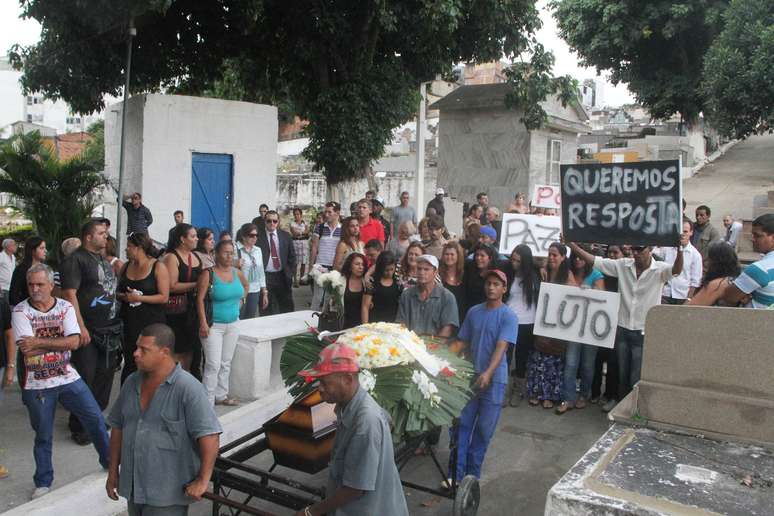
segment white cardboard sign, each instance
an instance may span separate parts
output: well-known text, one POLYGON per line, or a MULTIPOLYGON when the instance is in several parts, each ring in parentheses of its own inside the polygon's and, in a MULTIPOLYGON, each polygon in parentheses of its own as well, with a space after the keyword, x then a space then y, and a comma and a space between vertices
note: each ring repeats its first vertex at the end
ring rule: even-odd
POLYGON ((568 341, 608 348, 614 348, 620 298, 620 294, 612 292, 554 284, 543 282, 541 285, 535 319, 534 334, 568 341))
POLYGON ((560 209, 561 207, 561 189, 559 185, 543 185, 537 184, 534 189, 531 201, 533 207, 560 209))
POLYGON ((533 256, 544 257, 548 255, 548 250, 551 243, 559 240, 561 231, 561 217, 555 216, 512 214, 508 213, 503 215, 501 230, 499 253, 509 255, 516 246, 522 244, 528 245, 532 252, 533 256))

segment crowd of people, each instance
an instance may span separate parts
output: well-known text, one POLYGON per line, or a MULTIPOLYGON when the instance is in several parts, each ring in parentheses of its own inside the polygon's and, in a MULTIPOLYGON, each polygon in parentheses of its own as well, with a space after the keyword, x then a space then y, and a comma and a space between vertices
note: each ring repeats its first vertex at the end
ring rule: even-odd
MULTIPOLYGON (((53 480, 51 454, 54 411, 57 400, 70 411, 70 431, 77 444, 94 444, 101 465, 109 470, 108 495, 125 495, 138 515, 144 506, 186 505, 180 493, 168 495, 150 479, 190 472, 189 495, 196 500, 206 488, 217 447, 210 437, 220 432, 212 406, 239 404, 229 393, 229 374, 238 336, 238 320, 294 311, 293 289, 310 283, 313 311, 324 309, 327 293, 309 277, 318 272, 339 271, 345 279, 341 330, 369 322, 398 322, 419 334, 444 338, 474 363, 476 397, 460 416, 456 480, 468 474, 478 476, 502 408, 525 401, 561 414, 596 403, 606 412, 630 392, 640 375, 646 313, 659 303, 769 308, 774 304, 774 215, 763 215, 752 223, 753 248, 765 256, 741 271, 736 251, 742 228, 730 217, 724 218, 725 236, 710 223, 711 209, 700 205, 694 221, 685 216, 679 245, 673 248, 552 242, 547 257, 535 257, 529 245, 517 245, 508 256, 499 254, 500 212, 482 192, 466 211, 460 236, 450 233, 445 225, 444 191, 440 187, 419 219, 406 191, 387 217, 383 200, 371 191, 352 205, 346 218, 338 202, 327 202, 316 219, 308 221, 296 207, 286 229, 280 228, 281 215, 263 203, 256 218, 242 225, 234 235, 188 224, 178 209, 165 246, 156 246, 147 233, 153 218, 137 192, 123 202, 127 213, 126 263, 120 260, 107 218, 89 220, 79 235, 60 242, 64 259, 54 272, 46 263, 47 243, 34 235, 26 240, 22 260, 16 261, 16 241, 4 240, 0 254, 0 318, 5 334, 3 384, 8 385, 17 376, 35 435, 35 497, 47 493, 53 480), (532 332, 542 282, 619 292, 621 302, 614 350, 537 336, 532 332), (132 448, 144 431, 150 440, 183 433, 198 443, 198 454, 187 440, 187 453, 174 441, 179 466, 160 465, 152 447, 132 448), (120 370, 123 388, 108 420, 112 429, 109 445, 104 417, 115 373, 120 370)), ((519 193, 505 211, 511 213, 556 214, 550 210, 532 208, 519 193)), ((347 396, 360 400, 347 382, 347 396)))

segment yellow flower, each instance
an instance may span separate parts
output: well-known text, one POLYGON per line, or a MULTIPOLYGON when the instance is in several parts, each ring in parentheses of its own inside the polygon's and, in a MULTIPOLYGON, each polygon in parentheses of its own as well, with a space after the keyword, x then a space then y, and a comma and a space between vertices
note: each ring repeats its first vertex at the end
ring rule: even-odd
POLYGON ((390 347, 389 350, 390 355, 393 356, 398 356, 399 354, 399 352, 397 348, 395 347, 390 347))
POLYGON ((373 347, 369 349, 368 354, 371 357, 373 357, 379 354, 379 350, 377 348, 373 348, 373 347))
POLYGON ((358 342, 364 339, 366 337, 363 335, 356 335, 354 336, 353 337, 353 341, 358 342))
POLYGON ((383 340, 377 337, 372 340, 373 344, 377 345, 381 345, 383 340))

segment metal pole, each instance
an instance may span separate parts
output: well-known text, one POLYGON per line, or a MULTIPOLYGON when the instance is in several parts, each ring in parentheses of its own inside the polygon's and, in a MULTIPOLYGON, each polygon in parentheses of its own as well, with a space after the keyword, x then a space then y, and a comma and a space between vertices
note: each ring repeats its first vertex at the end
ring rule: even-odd
POLYGON ((426 123, 426 83, 422 82, 420 85, 420 100, 417 120, 416 139, 416 163, 416 174, 415 178, 416 190, 415 196, 416 202, 416 211, 418 220, 424 217, 425 209, 424 205, 425 171, 425 147, 426 123))
POLYGON ((122 106, 119 163, 117 214, 116 223, 116 234, 118 253, 120 254, 123 247, 122 239, 125 232, 122 226, 123 218, 123 209, 122 205, 124 192, 124 188, 123 181, 125 168, 124 164, 125 146, 125 141, 126 137, 125 133, 128 104, 130 82, 131 78, 131 69, 133 38, 136 34, 136 29, 133 23, 133 17, 130 16, 127 45, 127 57, 125 71, 125 81, 122 106))

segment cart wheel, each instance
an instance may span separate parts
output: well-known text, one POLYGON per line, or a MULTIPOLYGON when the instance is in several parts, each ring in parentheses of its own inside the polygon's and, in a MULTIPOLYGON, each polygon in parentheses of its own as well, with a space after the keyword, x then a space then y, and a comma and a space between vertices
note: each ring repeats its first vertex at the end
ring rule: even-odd
POLYGON ((478 479, 471 475, 466 475, 458 485, 456 496, 453 503, 453 516, 475 516, 479 507, 480 499, 480 489, 478 479))

